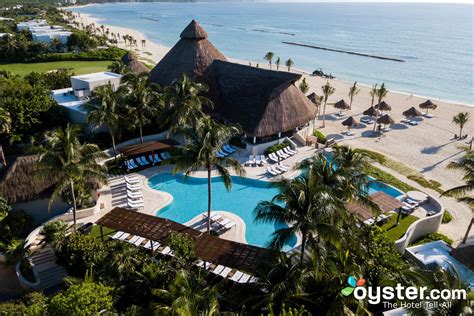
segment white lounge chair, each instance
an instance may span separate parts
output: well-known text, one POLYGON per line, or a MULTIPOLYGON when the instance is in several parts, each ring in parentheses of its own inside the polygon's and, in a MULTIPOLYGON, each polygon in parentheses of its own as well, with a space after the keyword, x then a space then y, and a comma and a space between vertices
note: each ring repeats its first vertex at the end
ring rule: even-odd
POLYGON ((280 172, 285 172, 289 170, 289 168, 283 165, 277 164, 274 167, 278 170, 282 171, 280 172))
POLYGON ((260 158, 263 164, 268 164, 268 162, 266 158, 265 159, 265 155, 260 155, 260 158))
POLYGON ((263 164, 259 155, 258 155, 256 156, 255 157, 255 161, 256 165, 261 165, 259 166, 263 165, 263 164))
POLYGON ((238 282, 241 283, 245 283, 250 279, 251 275, 244 273, 242 274, 244 275, 240 278, 238 282))
POLYGON ((288 159, 286 158, 291 157, 287 154, 286 154, 281 150, 277 151, 276 153, 279 157, 283 159, 288 159))
POLYGON ((144 237, 139 237, 134 243, 135 246, 140 246, 145 239, 144 237))
POLYGON ((354 136, 354 132, 350 131, 347 131, 346 135, 349 136, 354 136))
POLYGON ((225 225, 224 228, 226 229, 230 229, 236 226, 236 223, 232 221, 231 221, 225 225))
POLYGON ((127 190, 134 191, 138 191, 142 189, 141 185, 139 184, 135 185, 131 185, 127 183, 126 182, 126 186, 127 190))
POLYGON ((399 121, 402 123, 408 123, 411 121, 409 119, 405 118, 404 118, 399 121))
POLYGON ((419 206, 419 202, 416 201, 409 198, 407 198, 406 197, 405 202, 412 205, 419 206))
POLYGON ((225 268, 226 267, 222 265, 218 265, 212 272, 216 274, 220 274, 225 268))
POLYGON ((118 240, 122 240, 122 241, 126 239, 126 238, 130 236, 130 234, 128 233, 123 233, 118 239, 118 240))
POLYGON ((124 233, 123 231, 120 231, 116 232, 112 237, 111 235, 111 239, 119 239, 124 233))
POLYGON ((132 200, 134 200, 143 199, 143 195, 142 192, 138 191, 131 191, 127 190, 127 197, 132 200))
POLYGON ((236 271, 232 277, 229 279, 236 282, 238 282, 240 279, 244 274, 244 273, 240 271, 236 271))
POLYGON ((295 155, 297 152, 293 150, 288 146, 289 147, 286 147, 283 149, 285 153, 292 155, 295 155))
POLYGON ((267 172, 272 175, 275 176, 279 175, 280 174, 276 172, 271 168, 273 167, 269 166, 267 168, 267 172))
POLYGON ((256 283, 258 280, 258 278, 254 276, 253 276, 249 279, 248 283, 256 283))
POLYGON ((160 243, 149 240, 146 244, 145 242, 144 248, 152 250, 157 249, 160 245, 160 243))
POLYGON ((232 269, 228 267, 225 267, 223 271, 220 273, 219 274, 221 277, 226 278, 228 274, 232 271, 232 269))
POLYGON ((138 183, 140 182, 140 179, 138 177, 132 176, 124 176, 125 181, 126 181, 131 184, 138 183))
POLYGON ((249 155, 249 157, 245 164, 247 165, 251 165, 255 164, 255 157, 253 155, 249 155))
POLYGON ((272 161, 277 163, 279 162, 279 158, 277 157, 275 153, 270 153, 268 156, 271 161, 272 159, 272 161))
POLYGON ((229 223, 232 222, 230 219, 227 218, 225 219, 221 222, 218 222, 219 225, 223 227, 229 223))
POLYGON ((415 126, 419 125, 419 122, 417 121, 412 120, 407 123, 410 125, 415 126))
POLYGON ((171 247, 170 249, 167 245, 161 252, 163 255, 168 255, 172 253, 171 247))
POLYGON ((281 170, 276 167, 278 165, 273 165, 270 167, 272 171, 278 174, 280 174, 284 172, 284 171, 281 170))
POLYGON ((142 201, 136 203, 132 201, 128 200, 127 205, 128 203, 128 206, 132 209, 139 209, 144 208, 144 202, 142 201))
POLYGON ((134 244, 140 237, 141 236, 136 236, 136 235, 134 236, 130 239, 128 241, 129 243, 134 244))

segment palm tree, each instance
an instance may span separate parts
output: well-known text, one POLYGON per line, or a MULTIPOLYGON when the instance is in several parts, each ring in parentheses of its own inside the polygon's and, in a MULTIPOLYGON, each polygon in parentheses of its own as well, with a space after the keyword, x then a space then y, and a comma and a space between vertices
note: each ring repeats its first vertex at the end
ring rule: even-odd
POLYGON ((461 112, 459 113, 453 117, 452 121, 454 124, 459 126, 460 130, 459 138, 461 139, 462 135, 462 132, 463 128, 470 118, 470 114, 467 112, 461 112))
POLYGON ((357 82, 354 82, 353 86, 351 86, 351 87, 348 94, 350 101, 350 110, 352 107, 353 99, 360 91, 360 90, 357 86, 357 82))
POLYGON ((190 126, 202 116, 202 111, 204 105, 211 109, 213 106, 212 102, 207 98, 200 95, 200 94, 208 91, 207 85, 191 81, 185 74, 182 78, 174 82, 171 86, 167 86, 164 91, 165 99, 165 107, 163 113, 163 120, 169 128, 170 132, 175 132, 182 128, 190 126))
POLYGON ((305 94, 307 93, 309 89, 309 85, 307 83, 305 78, 303 78, 303 79, 299 86, 300 90, 305 94))
POLYGON ((280 64, 281 62, 280 57, 277 57, 275 64, 276 64, 277 71, 279 71, 280 64))
MULTIPOLYGON (((323 120, 323 127, 325 127, 325 112, 327 103, 329 96, 330 96, 335 93, 335 88, 330 85, 329 81, 327 81, 327 83, 323 86, 322 87, 323 97, 323 101, 324 103, 322 116, 323 120)), ((321 120, 321 117, 320 118, 321 120)))
MULTIPOLYGON (((453 161, 448 164, 448 169, 455 170, 459 170, 464 172, 463 180, 465 184, 452 188, 442 193, 443 196, 451 196, 456 197, 458 201, 466 203, 471 209, 471 211, 474 210, 474 197, 468 194, 473 193, 474 187, 474 151, 470 150, 458 161, 453 161)), ((465 235, 463 239, 464 244, 467 240, 468 236, 474 222, 474 218, 471 218, 470 224, 469 224, 465 235)))
POLYGON ((274 56, 274 53, 272 52, 267 52, 265 56, 264 55, 264 59, 268 61, 269 63, 270 70, 272 67, 272 60, 274 56))
POLYGON ((219 305, 217 297, 217 287, 208 285, 199 275, 191 273, 186 270, 178 270, 172 283, 168 285, 168 290, 160 289, 156 289, 152 290, 153 294, 165 302, 154 304, 154 308, 157 315, 195 315, 210 316, 217 315, 219 311, 219 305))
POLYGON ((301 175, 293 179, 285 179, 275 184, 281 191, 270 201, 261 201, 254 210, 256 222, 277 223, 285 223, 290 226, 276 230, 270 244, 274 248, 280 249, 296 234, 300 234, 302 238, 300 259, 302 263, 307 241, 312 241, 314 237, 330 240, 337 240, 336 224, 344 218, 346 213, 344 203, 349 193, 345 192, 347 188, 347 179, 339 169, 334 168, 333 164, 321 154, 300 164, 299 168, 303 170, 301 175))
POLYGON ((285 63, 285 64, 288 68, 288 71, 290 71, 292 66, 293 66, 294 62, 290 59, 288 59, 285 63))
POLYGON ((73 206, 73 210, 74 230, 76 225, 76 211, 77 209, 75 191, 75 183, 82 183, 89 181, 105 182, 107 171, 105 167, 97 163, 97 159, 102 159, 107 157, 106 153, 101 152, 98 146, 94 144, 81 143, 79 140, 80 127, 68 124, 65 129, 59 128, 47 134, 45 138, 45 146, 40 154, 37 173, 38 176, 50 179, 55 179, 56 183, 48 205, 50 209, 54 199, 58 197, 60 193, 70 190, 73 206))
POLYGON ((129 119, 132 126, 138 127, 140 135, 140 140, 143 144, 143 126, 151 122, 151 119, 157 117, 162 106, 161 94, 159 94, 160 86, 150 81, 147 73, 136 74, 132 72, 133 73, 127 73, 122 79, 123 84, 119 89, 121 95, 123 95, 127 110, 129 119))
MULTIPOLYGON (((5 108, 1 107, 0 108, 0 134, 7 133, 10 131, 12 122, 10 114, 5 108)), ((4 167, 7 164, 3 150, 3 148, 1 144, 0 147, 0 162, 4 167)))
MULTIPOLYGON (((379 89, 376 90, 375 96, 377 97, 378 101, 377 105, 378 103, 379 105, 388 93, 389 92, 385 87, 385 83, 382 83, 382 84, 379 89)), ((376 113, 376 118, 375 116, 373 131, 377 130, 376 129, 377 124, 378 110, 376 113)))
POLYGON ((186 176, 201 169, 207 170, 208 189, 207 232, 210 233, 210 215, 212 207, 212 182, 211 173, 214 168, 222 179, 227 190, 231 190, 232 178, 229 172, 229 168, 241 176, 245 175, 245 171, 241 164, 237 159, 228 157, 218 157, 217 154, 222 148, 225 143, 232 137, 241 133, 241 129, 235 125, 226 125, 218 123, 208 116, 204 116, 196 122, 194 126, 186 128, 179 132, 188 140, 186 144, 182 149, 182 154, 176 160, 174 173, 184 171, 186 176))
POLYGON ((377 84, 376 84, 370 89, 369 93, 371 97, 371 106, 373 106, 377 91, 377 84))
POLYGON ((115 139, 122 118, 119 107, 117 93, 113 89, 110 83, 107 83, 106 85, 99 87, 92 92, 92 101, 86 104, 86 107, 88 111, 87 122, 93 125, 94 128, 99 128, 106 125, 112 140, 112 145, 115 152, 117 154, 115 139))

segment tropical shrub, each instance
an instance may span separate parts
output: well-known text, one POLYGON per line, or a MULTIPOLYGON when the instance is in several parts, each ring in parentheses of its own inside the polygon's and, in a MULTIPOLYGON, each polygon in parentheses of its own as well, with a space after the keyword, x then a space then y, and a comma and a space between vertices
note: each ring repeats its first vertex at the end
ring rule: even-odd
POLYGON ((66 229, 67 229, 68 225, 63 221, 54 221, 50 222, 47 222, 42 228, 40 232, 40 234, 44 236, 44 241, 47 243, 53 243, 64 237, 66 229))
POLYGON ((453 241, 448 237, 447 236, 440 233, 434 233, 420 238, 416 240, 411 244, 414 245, 418 245, 427 243, 439 240, 441 240, 445 242, 450 245, 452 245, 453 241))
POLYGON ((1 222, 0 229, 0 242, 4 242, 9 243, 12 239, 21 237, 30 232, 32 228, 33 224, 33 218, 21 210, 16 210, 9 213, 7 217, 1 222))
POLYGON ((285 142, 280 143, 269 146, 265 151, 265 154, 269 155, 267 154, 273 153, 289 146, 289 143, 285 141, 285 142))
POLYGON ((319 130, 315 130, 313 133, 313 137, 314 136, 317 138, 318 142, 318 143, 325 144, 327 140, 326 136, 320 131, 319 130))
POLYGON ((0 197, 0 222, 5 218, 7 217, 10 212, 12 208, 11 207, 4 198, 0 197))
POLYGON ((32 72, 26 75, 24 78, 31 86, 41 85, 49 90, 60 89, 70 87, 71 85, 70 77, 74 75, 74 73, 70 73, 67 69, 58 69, 60 70, 44 73, 32 72))
POLYGON ((443 214, 442 222, 443 224, 448 223, 453 219, 452 215, 451 214, 448 210, 445 210, 443 214))
POLYGON ((71 286, 65 291, 54 296, 51 300, 48 310, 50 315, 56 315, 60 316, 67 315, 96 315, 103 311, 112 311, 113 305, 112 288, 101 284, 90 281, 87 281, 80 284, 71 286))
POLYGON ((127 51, 115 47, 111 47, 106 49, 99 49, 91 51, 78 52, 62 53, 53 53, 41 54, 32 59, 28 62, 41 62, 64 61, 90 61, 111 60, 116 60, 123 56, 127 51))
POLYGON ((32 283, 34 283, 37 281, 33 272, 32 266, 30 262, 27 258, 23 258, 20 263, 20 271, 22 276, 28 281, 32 283))

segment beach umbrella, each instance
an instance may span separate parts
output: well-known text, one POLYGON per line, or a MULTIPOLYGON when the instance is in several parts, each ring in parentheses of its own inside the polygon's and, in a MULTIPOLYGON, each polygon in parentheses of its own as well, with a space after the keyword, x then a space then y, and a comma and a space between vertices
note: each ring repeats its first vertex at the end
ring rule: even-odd
POLYGON ((390 105, 384 101, 383 101, 378 104, 377 104, 373 107, 376 107, 374 108, 382 112, 387 111, 391 111, 391 109, 392 109, 390 105))
POLYGON ((363 112, 363 116, 364 115, 368 116, 373 117, 377 116, 377 110, 372 106, 370 107, 366 110, 363 112))
POLYGON ((426 113, 424 114, 428 114, 429 109, 433 109, 433 110, 437 108, 437 105, 430 100, 428 100, 418 105, 422 109, 426 109, 426 113))
POLYGON ((378 124, 391 125, 395 123, 393 119, 387 114, 385 114, 377 119, 377 122, 378 124))
POLYGON ((405 117, 417 117, 423 115, 414 107, 412 107, 402 113, 405 117))
POLYGON ((349 109, 350 108, 349 104, 342 99, 340 100, 334 104, 334 107, 338 109, 340 109, 340 114, 342 114, 342 111, 345 110, 349 109))
POLYGON ((317 94, 313 92, 314 93, 309 94, 307 97, 309 100, 317 106, 319 106, 321 104, 322 96, 318 96, 317 94))
POLYGON ((351 127, 355 127, 359 124, 356 119, 354 119, 351 115, 350 117, 343 121, 342 124, 343 126, 347 126, 348 128, 349 131, 351 127))

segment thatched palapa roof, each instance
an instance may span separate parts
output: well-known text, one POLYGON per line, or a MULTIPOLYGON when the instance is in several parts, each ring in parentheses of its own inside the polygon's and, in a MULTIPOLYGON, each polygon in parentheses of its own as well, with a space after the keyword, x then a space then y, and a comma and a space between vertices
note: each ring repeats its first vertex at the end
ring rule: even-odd
POLYGON ((10 203, 20 202, 30 200, 39 196, 43 192, 52 186, 55 181, 51 178, 42 178, 34 176, 39 158, 40 157, 36 155, 17 157, 15 161, 9 166, 4 176, 0 180, 0 196, 5 198, 10 203))
POLYGON ((403 112, 402 114, 407 117, 415 117, 423 115, 420 113, 422 112, 420 112, 413 107, 411 107, 411 108, 403 112))
POLYGON ((207 34, 201 26, 193 19, 190 24, 184 29, 180 36, 180 39, 155 67, 150 74, 151 80, 162 85, 169 85, 175 80, 182 77, 185 73, 191 80, 196 81, 202 80, 205 71, 214 60, 226 60, 225 56, 210 42, 207 39, 207 34))
POLYGON ((385 114, 377 119, 377 123, 387 125, 391 125, 395 123, 395 121, 387 114, 385 114))
POLYGON ((334 107, 338 109, 345 110, 350 108, 349 104, 344 100, 342 99, 340 100, 334 104, 334 107))
POLYGON ((420 104, 419 103, 419 107, 423 109, 435 109, 437 108, 437 104, 434 103, 430 100, 428 100, 424 102, 420 104))
POLYGON ((317 94, 313 92, 313 93, 310 94, 306 97, 317 106, 319 106, 320 105, 322 100, 322 96, 318 96, 317 94))
POLYGON ((207 78, 215 84, 210 86, 210 93, 215 105, 214 115, 226 121, 240 124, 247 135, 251 137, 263 137, 287 131, 307 123, 315 117, 317 109, 311 102, 294 84, 301 76, 293 73, 272 71, 223 61, 215 61, 207 72, 207 78))
POLYGON ((274 71, 228 62, 225 57, 207 40, 207 33, 194 19, 181 34, 181 38, 151 72, 151 80, 162 85, 169 85, 175 80, 181 78, 184 72, 193 80, 202 81, 210 87, 207 96, 214 102, 214 108, 210 114, 224 121, 241 125, 247 137, 264 137, 291 130, 304 125, 315 118, 317 109, 311 101, 294 85, 300 79, 301 75, 284 71, 274 71))
POLYGON ((342 124, 344 126, 351 127, 358 126, 359 123, 358 123, 356 119, 354 119, 351 115, 350 117, 343 121, 342 124))
POLYGON ((364 111, 363 114, 364 115, 370 116, 373 117, 377 115, 377 111, 372 105, 371 107, 364 111))
POLYGON ((375 109, 382 111, 391 111, 391 109, 392 109, 390 105, 384 101, 380 102, 381 103, 374 105, 375 109))
POLYGON ((122 55, 121 61, 133 72, 139 74, 144 72, 148 72, 150 71, 144 64, 139 61, 137 56, 134 52, 130 51, 123 56, 122 55))

